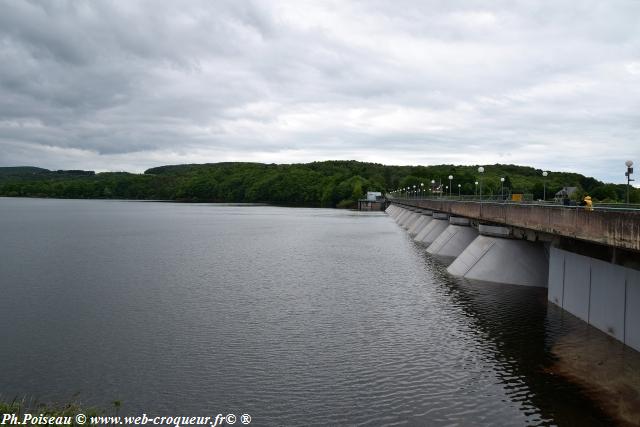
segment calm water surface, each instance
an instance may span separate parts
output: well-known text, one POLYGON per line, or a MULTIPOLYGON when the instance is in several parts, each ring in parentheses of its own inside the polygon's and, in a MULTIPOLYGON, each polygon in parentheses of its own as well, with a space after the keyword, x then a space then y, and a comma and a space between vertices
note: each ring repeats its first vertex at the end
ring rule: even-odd
POLYGON ((85 404, 105 406, 117 398, 123 402, 121 413, 160 415, 208 415, 220 413, 250 413, 255 425, 607 425, 611 423, 579 387, 549 373, 553 341, 584 328, 547 303, 545 290, 521 287, 471 284, 454 279, 385 214, 256 206, 201 205, 145 202, 0 199, 0 394, 5 399, 26 395, 46 401, 67 401, 76 398, 85 404))

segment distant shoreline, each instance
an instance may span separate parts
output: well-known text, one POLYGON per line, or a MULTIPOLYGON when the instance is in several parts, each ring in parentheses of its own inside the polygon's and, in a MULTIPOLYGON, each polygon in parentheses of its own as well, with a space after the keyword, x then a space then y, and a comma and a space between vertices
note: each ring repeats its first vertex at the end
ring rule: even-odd
POLYGON ((357 208, 357 202, 368 192, 392 193, 410 197, 446 193, 457 193, 461 195, 516 193, 532 194, 533 199, 553 199, 556 194, 571 187, 573 200, 581 200, 587 193, 598 203, 625 202, 628 191, 631 203, 640 203, 640 189, 631 188, 624 184, 609 184, 577 173, 546 171, 527 166, 497 164, 484 166, 481 173, 476 166, 441 165, 431 166, 393 166, 353 161, 326 161, 300 164, 220 163, 172 165, 152 168, 141 174, 76 170, 51 170, 33 167, 0 167, 0 196, 69 199, 106 199, 163 201, 197 203, 263 203, 279 206, 357 208))

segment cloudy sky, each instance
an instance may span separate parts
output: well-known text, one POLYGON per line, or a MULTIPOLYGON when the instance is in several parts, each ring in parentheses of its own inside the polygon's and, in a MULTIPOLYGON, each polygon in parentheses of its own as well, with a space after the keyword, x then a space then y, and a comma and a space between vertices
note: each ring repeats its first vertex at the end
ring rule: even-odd
POLYGON ((162 164, 244 161, 286 163, 333 159, 351 159, 389 164, 477 164, 514 163, 546 169, 575 171, 613 182, 624 181, 624 160, 633 158, 640 167, 640 0, 466 1, 445 0, 289 1, 32 1, 0 0, 0 166, 32 165, 50 168, 139 171, 162 164))

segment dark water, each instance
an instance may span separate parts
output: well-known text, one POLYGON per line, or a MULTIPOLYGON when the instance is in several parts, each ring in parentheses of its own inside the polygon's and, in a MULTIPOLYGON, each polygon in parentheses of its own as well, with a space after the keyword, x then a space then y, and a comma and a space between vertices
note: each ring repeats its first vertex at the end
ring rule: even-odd
POLYGON ((122 413, 160 415, 208 415, 220 413, 250 413, 255 425, 611 425, 607 418, 578 386, 548 372, 553 342, 584 327, 546 303, 545 290, 521 287, 471 284, 453 280, 385 214, 256 206, 197 205, 142 202, 0 199, 0 394, 6 399, 26 395, 46 401, 80 400, 86 404, 106 406, 115 399, 123 400, 122 413))

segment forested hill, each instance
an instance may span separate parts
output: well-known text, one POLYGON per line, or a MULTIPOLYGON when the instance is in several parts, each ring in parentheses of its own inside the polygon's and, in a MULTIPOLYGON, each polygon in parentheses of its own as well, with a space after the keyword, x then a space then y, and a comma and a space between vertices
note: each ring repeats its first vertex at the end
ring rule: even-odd
MULTIPOLYGON (((462 194, 474 194, 477 166, 440 165, 436 166, 391 166, 353 161, 324 161, 303 164, 218 163, 165 166, 150 169, 141 174, 118 172, 97 173, 82 170, 54 171, 32 167, 20 167, 0 168, 0 196, 75 198, 103 198, 227 202, 263 202, 287 205, 341 207, 349 207, 367 191, 387 191, 423 183, 428 186, 432 179, 448 185, 448 175, 454 175, 453 186, 462 185, 462 194)), ((486 166, 483 176, 483 193, 496 194, 500 192, 500 177, 505 177, 505 186, 513 192, 533 193, 535 198, 541 198, 543 193, 542 171, 530 167, 497 164, 486 166)), ((607 184, 580 174, 550 171, 546 181, 548 197, 565 186, 577 186, 581 193, 587 192, 597 200, 624 201, 626 186, 607 184)), ((631 202, 640 202, 640 191, 633 189, 631 202)))

